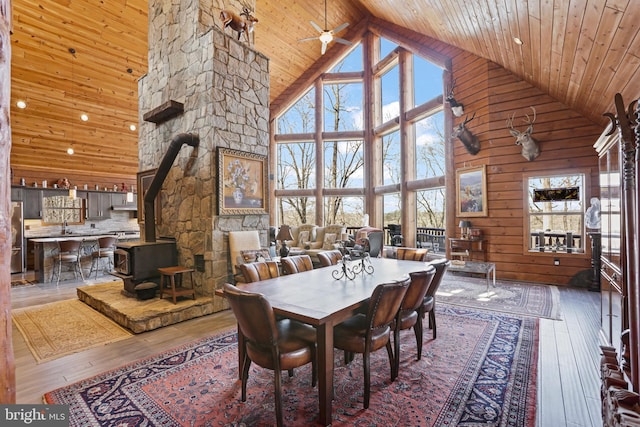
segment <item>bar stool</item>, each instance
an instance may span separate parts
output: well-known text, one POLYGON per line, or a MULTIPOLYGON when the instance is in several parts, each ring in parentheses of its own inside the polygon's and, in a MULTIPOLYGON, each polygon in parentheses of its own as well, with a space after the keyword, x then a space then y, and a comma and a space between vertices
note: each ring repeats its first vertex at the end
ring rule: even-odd
POLYGON ((176 298, 179 296, 192 296, 194 300, 196 299, 195 294, 193 278, 192 274, 194 270, 183 266, 173 266, 171 267, 157 268, 161 275, 160 280, 160 299, 162 299, 165 293, 171 296, 175 305, 177 302, 176 298), (191 288, 184 288, 182 273, 189 273, 191 285, 191 288), (164 280, 166 276, 169 280, 170 287, 165 288, 164 280), (175 275, 180 275, 179 286, 176 286, 175 279, 175 275))
MULTIPOLYGON (((108 264, 109 271, 113 265, 113 261, 112 261, 117 241, 117 237, 113 236, 109 236, 105 237, 98 238, 98 249, 92 252, 92 261, 90 270, 88 278, 92 273, 95 265, 95 277, 97 278, 98 271, 100 266, 101 260, 106 259, 108 264)), ((102 270, 106 272, 108 270, 102 270)))
POLYGON ((53 276, 57 271, 57 278, 56 285, 59 285, 60 277, 62 270, 62 264, 70 264, 73 268, 74 278, 77 278, 77 274, 78 270, 82 279, 84 282, 84 278, 81 263, 81 256, 80 251, 82 243, 82 240, 57 240, 58 252, 55 258, 55 264, 52 273, 52 282, 53 280, 53 276))

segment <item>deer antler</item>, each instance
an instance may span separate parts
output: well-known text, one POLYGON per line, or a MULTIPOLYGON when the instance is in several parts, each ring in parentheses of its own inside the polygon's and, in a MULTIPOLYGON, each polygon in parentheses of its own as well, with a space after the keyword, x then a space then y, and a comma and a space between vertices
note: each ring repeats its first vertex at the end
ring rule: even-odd
POLYGON ((509 129, 511 130, 515 130, 513 127, 513 122, 515 115, 515 111, 511 116, 511 117, 506 120, 506 124, 509 129))
POLYGON ((476 113, 475 110, 471 118, 468 118, 468 114, 465 118, 464 123, 463 121, 463 126, 470 122, 471 121, 475 118, 476 113))
POLYGON ((535 123, 536 119, 536 111, 534 107, 533 106, 529 107, 533 110, 534 116, 533 121, 531 121, 529 115, 527 114, 525 115, 527 119, 526 118, 526 123, 530 125, 532 125, 535 123))
POLYGON ((446 99, 448 100, 453 98, 454 96, 454 89, 456 85, 456 81, 455 78, 452 82, 452 85, 450 89, 447 85, 447 92, 446 99))

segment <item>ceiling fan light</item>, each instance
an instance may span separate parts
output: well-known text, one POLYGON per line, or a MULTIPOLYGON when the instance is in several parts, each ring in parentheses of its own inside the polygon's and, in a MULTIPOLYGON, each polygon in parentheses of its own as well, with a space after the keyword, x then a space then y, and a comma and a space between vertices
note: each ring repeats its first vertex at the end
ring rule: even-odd
POLYGON ((333 39, 333 37, 331 33, 329 32, 324 32, 319 36, 319 40, 323 43, 328 43, 332 41, 333 39))

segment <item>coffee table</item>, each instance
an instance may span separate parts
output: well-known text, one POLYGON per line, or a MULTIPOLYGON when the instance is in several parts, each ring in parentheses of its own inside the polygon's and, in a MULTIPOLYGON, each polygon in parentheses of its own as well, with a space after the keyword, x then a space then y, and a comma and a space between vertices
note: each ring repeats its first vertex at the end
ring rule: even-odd
POLYGON ((451 272, 460 272, 469 273, 484 274, 486 277, 487 287, 488 291, 490 286, 492 276, 492 281, 493 287, 495 287, 496 275, 496 268, 495 263, 485 262, 470 261, 466 261, 462 264, 458 263, 451 263, 447 270, 451 272))

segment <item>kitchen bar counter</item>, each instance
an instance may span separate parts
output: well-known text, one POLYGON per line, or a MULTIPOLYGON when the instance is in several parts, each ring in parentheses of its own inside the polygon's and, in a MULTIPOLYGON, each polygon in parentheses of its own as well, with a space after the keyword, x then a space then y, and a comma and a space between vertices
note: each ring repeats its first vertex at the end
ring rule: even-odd
MULTIPOLYGON (((33 243, 34 251, 34 270, 36 280, 41 283, 47 283, 52 281, 52 275, 55 257, 58 250, 57 242, 61 240, 79 240, 83 242, 81 246, 81 253, 83 274, 86 276, 89 272, 91 265, 91 253, 97 249, 97 243, 99 238, 104 237, 111 237, 115 234, 83 235, 69 234, 54 237, 36 238, 27 239, 33 243)), ((141 234, 137 233, 117 233, 118 241, 139 240, 141 234)))

